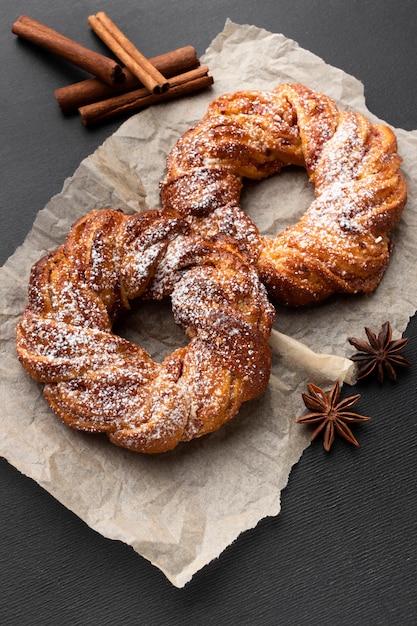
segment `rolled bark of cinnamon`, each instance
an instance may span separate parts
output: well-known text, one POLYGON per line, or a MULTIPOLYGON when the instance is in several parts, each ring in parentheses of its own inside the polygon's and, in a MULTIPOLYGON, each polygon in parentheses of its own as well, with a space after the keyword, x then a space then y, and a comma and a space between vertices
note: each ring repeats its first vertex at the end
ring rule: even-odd
POLYGON ((148 89, 151 93, 161 93, 168 89, 169 85, 166 79, 135 46, 114 23, 103 11, 89 17, 88 22, 90 26, 98 36, 109 48, 124 64, 148 89))
POLYGON ((18 19, 12 26, 12 32, 17 35, 39 46, 64 58, 79 67, 99 78, 107 84, 112 85, 116 84, 125 80, 125 75, 122 66, 115 61, 101 54, 87 48, 39 22, 25 15, 21 15, 18 19))
POLYGON ((214 81, 212 76, 207 75, 208 69, 207 65, 200 67, 170 79, 170 87, 168 91, 160 94, 152 94, 145 88, 137 90, 99 102, 80 107, 79 111, 82 121, 85 126, 91 126, 121 115, 127 115, 154 104, 165 102, 206 88, 212 85, 214 81))
MULTIPOLYGON (((119 84, 110 86, 95 78, 91 78, 56 89, 54 94, 61 111, 65 114, 75 113, 79 108, 95 102, 99 102, 124 93, 144 87, 135 76, 126 68, 124 70, 126 80, 119 84)), ((196 68, 201 64, 196 55, 196 52, 193 46, 185 46, 149 59, 152 64, 168 79, 196 68)))

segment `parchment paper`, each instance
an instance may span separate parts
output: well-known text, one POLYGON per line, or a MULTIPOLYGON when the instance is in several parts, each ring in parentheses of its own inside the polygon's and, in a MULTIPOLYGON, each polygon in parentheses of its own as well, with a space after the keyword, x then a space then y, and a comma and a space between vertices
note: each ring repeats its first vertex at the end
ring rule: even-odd
MULTIPOLYGON (((395 238, 395 250, 382 284, 372 296, 336 300, 309 311, 278 310, 272 338, 273 370, 268 388, 261 398, 246 404, 234 420, 212 435, 186 444, 165 455, 147 457, 114 447, 105 438, 71 431, 53 415, 42 396, 42 387, 28 378, 15 357, 15 324, 25 305, 30 266, 46 251, 59 246, 75 219, 93 209, 108 205, 132 212, 160 205, 158 183, 163 178, 166 155, 179 136, 203 115, 210 100, 221 93, 242 89, 271 89, 280 82, 301 82, 334 98, 341 108, 351 108, 377 120, 366 108, 363 87, 358 81, 279 34, 273 34, 253 26, 235 24, 228 20, 223 31, 216 37, 201 61, 208 64, 216 82, 212 90, 140 112, 126 122, 93 154, 83 161, 61 190, 38 215, 24 243, 1 269, 1 424, 0 453, 19 470, 29 476, 102 535, 125 542, 160 569, 175 586, 183 587, 199 569, 215 558, 245 530, 255 526, 262 518, 280 513, 280 493, 287 483, 291 469, 308 445, 310 433, 293 420, 305 411, 301 396, 309 381, 329 387, 334 380, 353 382, 352 349, 346 337, 363 335, 364 324, 376 329, 389 318, 396 336, 403 332, 417 305, 417 268, 414 261, 417 250, 417 159, 417 132, 396 131, 409 188, 409 200, 395 238)), ((296 220, 314 197, 304 171, 288 173, 244 188, 242 204, 264 232, 275 233, 296 220)), ((133 311, 127 327, 119 331, 149 349, 157 360, 185 340, 164 307, 153 303, 133 311)))

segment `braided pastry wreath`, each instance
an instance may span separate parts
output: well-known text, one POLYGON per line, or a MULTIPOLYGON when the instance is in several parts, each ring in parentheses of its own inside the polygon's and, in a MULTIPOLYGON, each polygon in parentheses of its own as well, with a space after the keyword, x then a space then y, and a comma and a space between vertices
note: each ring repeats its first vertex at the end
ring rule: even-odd
POLYGON ((369 293, 377 287, 387 265, 391 249, 389 234, 398 222, 406 199, 406 186, 399 165, 395 136, 387 126, 372 124, 360 114, 339 111, 331 99, 300 85, 281 85, 272 92, 247 91, 223 96, 212 102, 204 118, 183 135, 168 155, 166 178, 161 184, 162 209, 131 216, 110 208, 94 211, 77 221, 63 245, 34 264, 30 277, 27 306, 17 326, 17 354, 24 368, 36 380, 45 384, 43 393, 53 410, 73 429, 106 433, 113 443, 135 451, 155 453, 173 449, 178 443, 214 431, 237 414, 242 403, 263 393, 270 377, 271 357, 268 341, 275 312, 267 297, 267 289, 277 302, 297 306, 319 302, 335 293, 369 293), (305 166, 317 197, 299 222, 272 239, 263 237, 239 204, 243 178, 261 179, 280 171, 287 164, 305 166), (146 351, 111 332, 116 319, 134 298, 158 300, 170 295, 175 320, 185 331, 191 341, 157 364, 146 351))
POLYGON ((177 214, 155 211, 129 216, 112 208, 91 212, 76 222, 63 245, 43 258, 33 266, 30 279, 28 305, 17 327, 17 347, 20 363, 34 379, 45 384, 44 395, 53 410, 71 428, 93 432, 105 432, 113 443, 136 451, 154 453, 169 450, 179 443, 215 430, 237 413, 242 403, 259 395, 265 388, 269 380, 271 357, 268 339, 274 317, 274 310, 255 271, 235 248, 233 241, 208 242, 187 234, 189 227, 177 214), (144 349, 111 332, 114 322, 133 298, 159 299, 171 294, 174 319, 186 332, 191 341, 167 356, 161 364, 156 363, 144 349))
POLYGON ((207 238, 222 232, 234 236, 243 253, 256 265, 259 275, 276 303, 301 307, 319 302, 336 293, 370 293, 377 287, 387 266, 392 246, 389 235, 399 221, 407 196, 406 184, 401 171, 395 135, 386 125, 372 124, 361 114, 339 110, 329 97, 298 84, 281 84, 271 92, 243 91, 221 96, 209 105, 206 115, 180 138, 168 156, 166 177, 161 186, 162 207, 176 210, 189 221, 194 231, 207 238), (276 173, 289 164, 305 167, 315 190, 315 199, 301 219, 274 238, 262 237, 255 224, 242 210, 239 204, 243 178, 262 179, 276 173))

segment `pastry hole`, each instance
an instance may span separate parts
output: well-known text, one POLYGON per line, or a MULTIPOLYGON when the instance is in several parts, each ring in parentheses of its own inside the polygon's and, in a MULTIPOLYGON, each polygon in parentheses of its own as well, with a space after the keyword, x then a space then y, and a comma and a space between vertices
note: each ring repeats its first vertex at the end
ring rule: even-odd
POLYGON ((307 209, 315 198, 313 185, 309 182, 307 173, 304 168, 295 166, 287 166, 280 173, 260 181, 249 180, 245 179, 241 196, 241 207, 256 224, 262 235, 275 236, 289 226, 297 222, 307 209))
POLYGON ((173 316, 170 297, 160 301, 153 301, 135 300, 131 302, 131 309, 120 316, 113 328, 113 332, 119 336, 139 346, 148 352, 156 363, 161 363, 165 357, 178 348, 188 346, 189 340, 183 331, 176 323, 173 316))

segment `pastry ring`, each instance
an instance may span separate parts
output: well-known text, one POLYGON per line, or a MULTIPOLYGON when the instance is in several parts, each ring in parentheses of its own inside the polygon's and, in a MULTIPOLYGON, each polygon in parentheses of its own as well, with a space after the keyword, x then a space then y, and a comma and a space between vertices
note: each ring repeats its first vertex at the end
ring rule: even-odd
POLYGON ((193 231, 205 238, 226 234, 235 238, 241 250, 255 265, 261 279, 277 303, 295 306, 317 303, 336 293, 370 293, 376 289, 388 264, 392 245, 389 235, 399 221, 407 196, 406 182, 401 172, 395 135, 387 126, 372 123, 361 114, 339 110, 331 98, 298 84, 281 84, 272 91, 241 91, 219 97, 210 104, 204 118, 189 129, 173 147, 168 157, 166 175, 161 185, 162 206, 167 210, 177 210, 189 223, 193 231), (274 237, 262 236, 253 222, 242 210, 239 204, 243 178, 262 179, 278 172, 287 164, 303 166, 314 186, 315 199, 299 221, 274 237))
POLYGON ((178 214, 156 210, 129 216, 118 210, 104 209, 88 214, 75 223, 63 245, 33 265, 29 285, 28 304, 17 326, 17 352, 21 364, 34 379, 44 383, 44 394, 52 409, 72 428, 93 432, 105 432, 113 443, 135 451, 154 453, 172 449, 180 442, 211 432, 232 418, 243 403, 264 391, 269 379, 271 358, 268 340, 274 317, 274 310, 255 270, 237 250, 233 241, 206 242, 189 234, 189 226, 178 214), (187 346, 178 348, 158 364, 145 350, 112 332, 113 323, 133 298, 159 299, 171 295, 174 319, 184 329, 190 340, 187 346))

